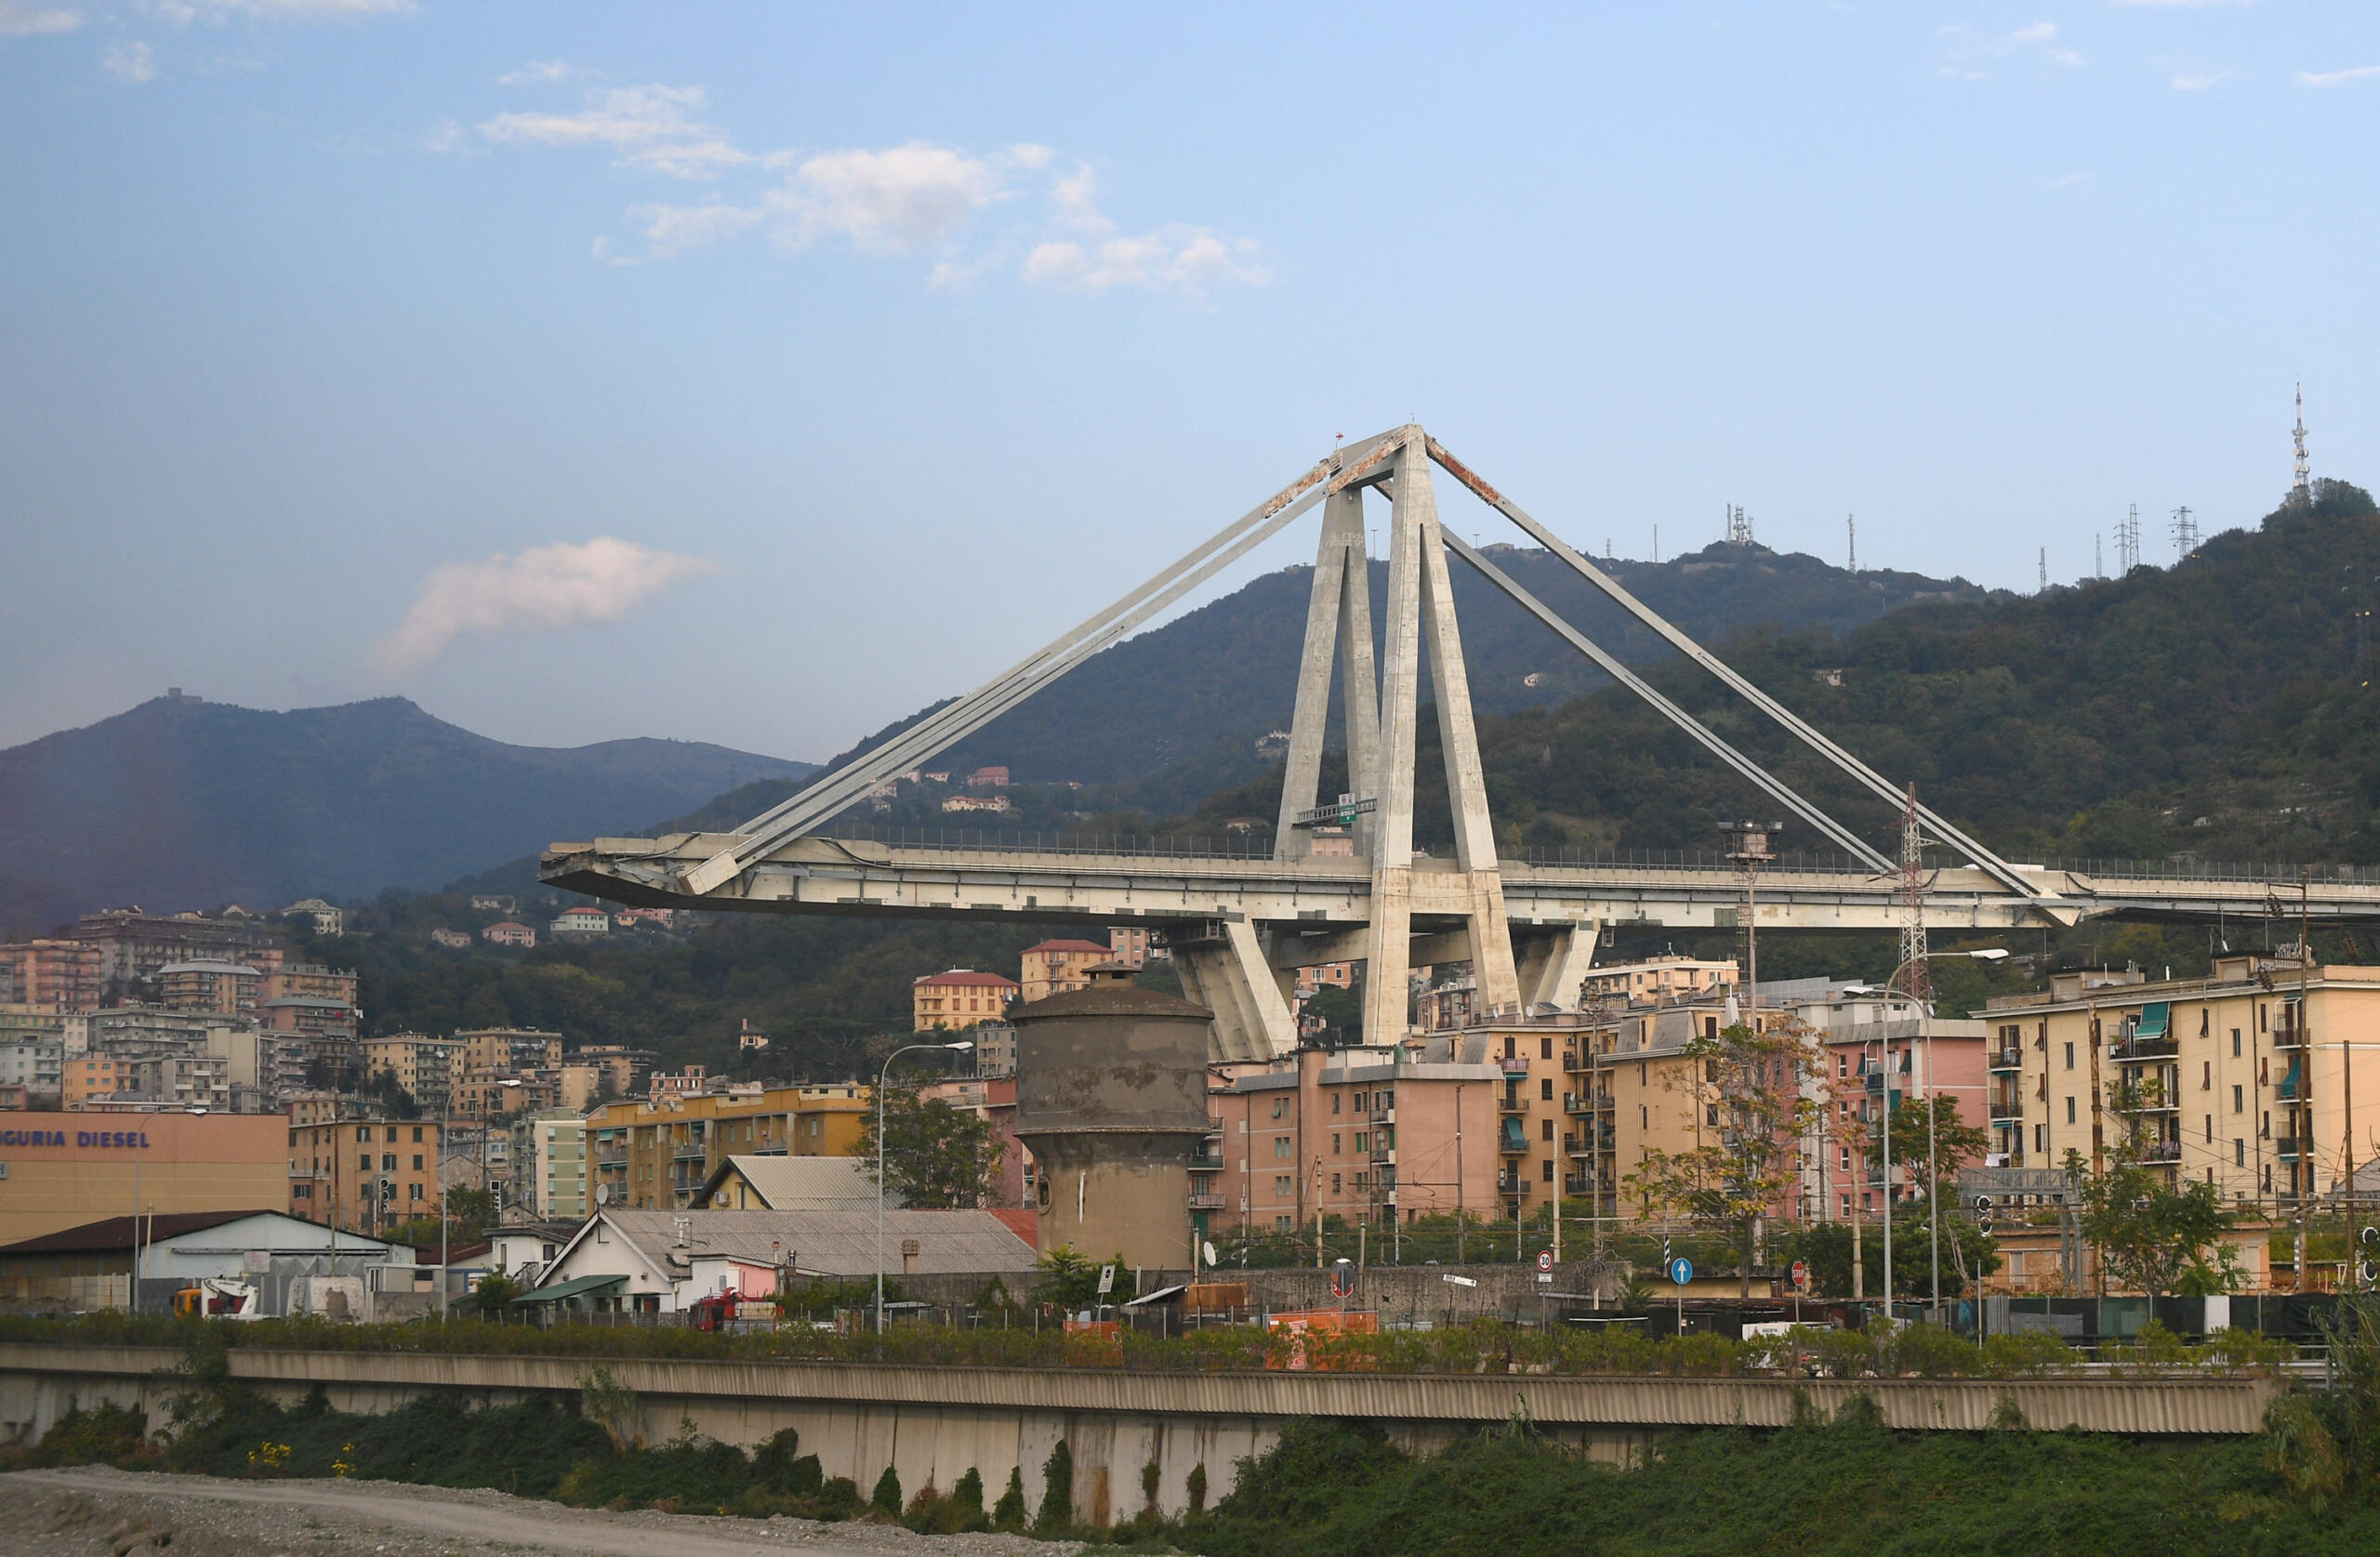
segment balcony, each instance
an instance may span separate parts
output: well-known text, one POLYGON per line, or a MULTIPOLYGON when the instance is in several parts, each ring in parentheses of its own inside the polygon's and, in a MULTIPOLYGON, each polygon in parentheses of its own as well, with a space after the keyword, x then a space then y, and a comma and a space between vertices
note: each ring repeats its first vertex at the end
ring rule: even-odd
POLYGON ((2156 1141, 2146 1143, 2142 1152, 2142 1161, 2151 1163, 2178 1163, 2182 1155, 2182 1142, 2176 1141, 2156 1141))
POLYGON ((1993 1123, 2022 1120, 2024 1113, 2023 1101, 2016 1099, 1995 1099, 1991 1101, 1990 1117, 1993 1123))
POLYGON ((2276 1156, 2281 1161, 2296 1161, 2300 1155, 2299 1139, 2294 1136, 2281 1136, 2275 1141, 2276 1156))
POLYGON ((2178 1041, 2170 1034, 2149 1037, 2133 1037, 2112 1045, 2113 1057, 2118 1063, 2134 1063, 2155 1059, 2172 1058, 2178 1053, 2178 1041))
POLYGON ((1393 1139, 1385 1136, 1385 1131, 1375 1135, 1368 1152, 1368 1160, 1374 1163, 1385 1163, 1393 1160, 1395 1148, 1393 1139))
POLYGON ((1210 1115, 1207 1122, 1207 1134, 1217 1135, 1224 1133, 1225 1122, 1222 1117, 1210 1115))
POLYGON ((1525 1076, 1528 1074, 1530 1062, 1525 1056, 1505 1056, 1499 1062, 1506 1076, 1525 1076))
POLYGON ((1582 1175, 1567 1175, 1562 1181, 1566 1196, 1583 1197, 1592 1193, 1592 1181, 1589 1177, 1582 1175))
POLYGON ((1367 1116, 1368 1122, 1373 1125, 1392 1125, 1395 1121, 1395 1112, 1393 1108, 1370 1110, 1367 1116))
POLYGON ((1223 1159, 1220 1155, 1210 1153, 1200 1153, 1190 1158, 1188 1166, 1190 1170, 1195 1172, 1201 1171, 1210 1172, 1220 1170, 1223 1165, 1223 1159))
POLYGON ((1210 1193, 1192 1193, 1187 1197, 1189 1208, 1195 1211, 1220 1211, 1225 1207, 1225 1198, 1221 1194, 1210 1193))
POLYGON ((2011 1047, 1991 1051, 1987 1056, 1988 1068, 1994 1071, 2014 1071, 2021 1068, 2021 1048, 2011 1047))
POLYGON ((2307 1027, 2302 1024, 2290 1023, 2274 1027, 2268 1036, 2271 1047, 2277 1049, 2292 1049, 2303 1048, 2307 1042, 2307 1027))
POLYGON ((1502 1195, 1525 1195, 1527 1192, 1527 1180, 1516 1174, 1500 1174, 1498 1181, 1498 1193, 1502 1195))
POLYGON ((1507 1093, 1500 1097, 1498 1105, 1500 1114, 1521 1115, 1528 1111, 1528 1100, 1515 1093, 1507 1093))

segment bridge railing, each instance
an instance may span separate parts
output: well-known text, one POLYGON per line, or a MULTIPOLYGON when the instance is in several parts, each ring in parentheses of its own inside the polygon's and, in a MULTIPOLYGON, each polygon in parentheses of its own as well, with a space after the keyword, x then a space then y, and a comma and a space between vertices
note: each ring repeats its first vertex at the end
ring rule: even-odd
POLYGON ((2051 860, 2046 868, 2102 879, 2185 879, 2269 884, 2282 893, 2296 884, 2302 871, 2312 885, 2380 886, 2380 865, 2338 863, 2316 864, 2242 863, 2178 859, 2158 861, 2070 858, 2051 860))
POLYGON ((1142 837, 1085 832, 891 826, 861 823, 841 825, 822 835, 839 840, 874 842, 891 847, 963 851, 998 851, 1140 857, 1270 860, 1275 851, 1272 829, 1217 838, 1173 836, 1142 837))
MULTIPOLYGON (((1533 845, 1515 854, 1504 852, 1505 861, 1549 868, 1591 868, 1702 871, 1737 874, 1740 865, 1716 850, 1597 849, 1533 845)), ((1875 876, 1873 868, 1849 855, 1798 851, 1781 854, 1761 867, 1761 875, 1792 874, 1875 876)))

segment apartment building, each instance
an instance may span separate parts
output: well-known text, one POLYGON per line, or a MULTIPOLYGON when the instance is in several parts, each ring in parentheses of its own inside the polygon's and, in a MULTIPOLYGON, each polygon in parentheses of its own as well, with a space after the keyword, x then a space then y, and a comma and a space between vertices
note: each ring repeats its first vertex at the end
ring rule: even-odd
POLYGON ((742 1093, 712 1092, 617 1102, 594 1109, 585 1117, 597 1201, 603 1206, 652 1209, 684 1208, 721 1164, 732 1155, 848 1155, 857 1153, 872 1089, 856 1084, 753 1089, 742 1093))
POLYGON ((582 1221, 592 1209, 587 1124, 575 1110, 545 1111, 533 1117, 517 1120, 512 1127, 509 1166, 511 1184, 511 1204, 522 1206, 547 1220, 582 1221))
POLYGON ((913 1031, 919 1032, 969 1028, 980 1023, 1004 1021, 1010 1005, 1019 996, 1020 984, 997 973, 954 969, 913 980, 913 1031))
POLYGON ((1055 939, 1041 942, 1025 949, 1021 956, 1021 996, 1025 1002, 1038 1001, 1055 994, 1089 987, 1089 969, 1115 960, 1111 946, 1078 939, 1055 939))
POLYGON ((2095 1163, 2127 1141, 2171 1181, 2195 1179, 2216 1185, 2227 1202, 2281 1207, 2307 1195, 2331 1195, 2373 1155, 2366 1144, 2372 1121, 2380 1121, 2380 1056, 2355 1061, 2380 1045, 2380 967, 2302 966, 2294 957, 2217 957, 2211 978, 2149 982, 2136 972, 2080 971, 2053 974, 2048 994, 1996 998, 1988 1007, 1990 1127, 1996 1155, 2014 1167, 2057 1168, 2071 1151, 2095 1163), (2349 1122, 2360 1113, 2366 1139, 2350 1137, 2349 1122))
POLYGON ((563 1043, 561 1034, 543 1030, 501 1028, 456 1031, 452 1038, 462 1045, 461 1068, 466 1072, 492 1072, 522 1073, 556 1067, 562 1062, 563 1043))
POLYGON ((343 1120, 289 1128, 289 1214, 362 1233, 377 1233, 414 1217, 438 1214, 442 1126, 431 1121, 343 1120))
POLYGON ((148 981, 168 963, 205 960, 233 962, 266 970, 279 967, 283 955, 262 926, 248 917, 210 918, 192 913, 176 916, 148 915, 136 908, 86 915, 64 932, 64 938, 93 949, 98 954, 97 978, 101 983, 148 981))
POLYGON ((175 1008, 239 1015, 255 1014, 265 975, 245 964, 209 960, 165 964, 156 973, 156 982, 165 1005, 175 1008))
POLYGON ((1602 1000, 1623 1006, 1695 999, 1737 986, 1740 971, 1732 960, 1700 960, 1680 956, 1663 956, 1632 963, 1595 968, 1581 981, 1581 1004, 1602 1000))
POLYGON ((104 982, 103 958, 99 949, 77 941, 43 939, 0 945, 0 972, 8 987, 0 996, 9 1002, 63 1011, 86 1010, 99 1005, 104 982))
POLYGON ((400 1034, 363 1041, 363 1054, 367 1078, 392 1073, 398 1084, 428 1115, 445 1117, 454 1111, 454 1087, 467 1046, 458 1038, 437 1039, 417 1034, 400 1034))
POLYGON ((1407 1060, 1395 1047, 1301 1051, 1277 1063, 1219 1067, 1210 1098, 1212 1132, 1192 1165, 1191 1213, 1207 1232, 1232 1226, 1287 1233, 1310 1224, 1317 1213, 1354 1220, 1496 1213, 1498 1102, 1503 1072, 1490 1064, 1407 1060))

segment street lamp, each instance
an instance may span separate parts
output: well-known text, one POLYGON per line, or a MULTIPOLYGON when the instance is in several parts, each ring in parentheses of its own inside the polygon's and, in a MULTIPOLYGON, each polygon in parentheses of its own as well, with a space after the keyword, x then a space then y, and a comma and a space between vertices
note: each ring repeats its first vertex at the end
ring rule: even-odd
POLYGON ((967 1051, 976 1047, 971 1040, 914 1044, 896 1049, 883 1062, 876 1093, 878 1142, 875 1324, 876 1332, 880 1336, 884 1326, 884 1273, 883 1237, 885 1201, 886 1153, 885 1128, 885 1089, 891 1064, 903 1053, 931 1049, 967 1051))

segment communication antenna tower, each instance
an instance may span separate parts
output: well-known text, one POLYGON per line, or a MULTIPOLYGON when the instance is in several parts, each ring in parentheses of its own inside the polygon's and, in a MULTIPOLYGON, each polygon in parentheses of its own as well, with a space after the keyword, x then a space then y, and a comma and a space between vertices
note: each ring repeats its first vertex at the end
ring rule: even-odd
POLYGON ((1901 830, 1900 890, 1902 920, 1899 941, 1903 992, 1914 1002, 1930 1000, 1931 992, 1926 956, 1928 945, 1924 918, 1924 889, 1923 851, 1927 841, 1922 835, 1913 783, 1908 788, 1901 830))
POLYGON ((2133 569, 2140 565, 2140 535, 2138 508, 2136 503, 2129 506, 2127 518, 2118 529, 2119 576, 2127 576, 2133 569))
POLYGON ((2046 564, 2046 551, 2045 547, 2039 548, 2037 593, 2045 593, 2047 586, 2046 564))
POLYGON ((1846 571, 1855 574, 1859 571, 1857 556, 1856 534, 1856 515, 1846 515, 1846 527, 1848 542, 1848 551, 1846 571))
POLYGON ((2200 542, 2199 531, 2193 512, 2187 505, 2174 510, 2171 526, 2177 561, 2186 560, 2197 551, 2200 542))
POLYGON ((2303 422, 2302 381, 2295 389, 2296 419, 2293 431, 2294 455, 2293 491, 2302 496, 2310 496, 2310 468, 2306 442, 2307 430, 2303 422))
POLYGON ((2104 537, 2099 534, 2095 532, 2094 542, 2094 578, 2105 578, 2102 541, 2104 537))
POLYGON ((1754 540, 1752 525, 1742 506, 1731 506, 1726 508, 1728 527, 1726 538, 1731 544, 1748 546, 1752 545, 1754 540))

